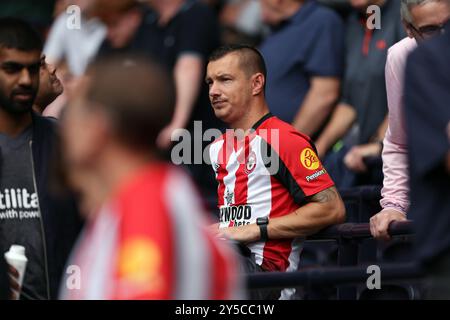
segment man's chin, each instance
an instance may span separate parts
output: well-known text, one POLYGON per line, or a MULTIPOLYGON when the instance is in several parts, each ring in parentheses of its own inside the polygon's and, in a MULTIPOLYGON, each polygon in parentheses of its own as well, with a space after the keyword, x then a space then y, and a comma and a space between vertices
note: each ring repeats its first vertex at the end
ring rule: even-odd
POLYGON ((224 112, 216 111, 215 114, 218 119, 227 124, 231 124, 233 122, 233 118, 231 114, 227 112, 224 112))
POLYGON ((19 115, 31 112, 33 103, 31 102, 33 101, 29 101, 25 102, 12 102, 14 103, 1 107, 9 113, 19 115))

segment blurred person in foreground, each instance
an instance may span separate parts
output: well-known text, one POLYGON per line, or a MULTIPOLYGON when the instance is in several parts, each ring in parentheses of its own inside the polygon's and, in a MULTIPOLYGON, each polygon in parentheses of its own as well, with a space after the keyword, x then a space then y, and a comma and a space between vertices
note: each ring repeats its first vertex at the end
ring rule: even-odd
MULTIPOLYGON (((230 45, 218 49, 210 56, 207 71, 206 81, 209 87, 209 94, 212 106, 217 117, 226 123, 231 129, 214 141, 209 147, 210 160, 217 179, 220 216, 219 223, 211 226, 218 236, 231 239, 245 244, 251 251, 251 255, 246 256, 245 272, 281 271, 297 271, 301 248, 304 238, 327 226, 342 222, 345 218, 345 209, 341 198, 316 154, 314 146, 308 137, 271 114, 264 96, 266 73, 265 63, 260 53, 252 47, 240 45, 230 45)), ((253 298, 266 299, 291 299, 296 289, 276 290, 254 292, 253 298)))
POLYGON ((380 203, 383 210, 370 219, 371 234, 376 238, 388 240, 390 237, 388 233, 389 224, 393 221, 404 221, 410 205, 409 196, 407 151, 407 144, 404 114, 404 93, 403 89, 405 66, 408 55, 416 48, 419 43, 441 33, 443 25, 450 19, 450 0, 401 0, 401 16, 408 35, 389 49, 385 68, 386 88, 389 113, 388 114, 388 126, 384 140, 382 154, 384 179, 383 183, 382 196, 380 203))
POLYGON ((174 130, 181 128, 191 128, 193 120, 202 120, 204 129, 208 126, 217 124, 213 114, 207 106, 207 93, 203 83, 204 69, 208 56, 219 43, 219 35, 217 22, 211 10, 205 4, 195 0, 167 0, 163 1, 147 0, 139 1, 125 0, 95 0, 98 6, 104 7, 103 11, 98 14, 107 27, 107 35, 99 50, 99 55, 105 55, 116 52, 134 52, 145 54, 161 63, 172 73, 175 80, 176 94, 175 110, 172 119, 160 134, 157 141, 159 147, 166 149, 172 145, 171 135, 174 130))
POLYGON ((0 235, 0 252, 1 256, 13 243, 24 246, 28 262, 20 298, 33 300, 55 298, 59 287, 66 260, 81 226, 81 222, 74 199, 68 195, 60 196, 50 192, 49 175, 52 155, 55 149, 56 126, 54 121, 40 116, 32 111, 39 85, 42 62, 42 41, 34 29, 21 20, 13 18, 1 18, 0 23, 0 235))
POLYGON ((450 58, 450 22, 441 28, 443 34, 421 44, 409 57, 406 64, 405 81, 405 123, 407 132, 411 206, 407 215, 414 221, 415 234, 414 249, 415 258, 422 264, 430 281, 426 298, 435 299, 450 299, 450 149, 450 58))
POLYGON ((182 163, 190 173, 201 190, 201 194, 206 198, 213 198, 215 203, 214 182, 209 166, 201 161, 203 150, 210 141, 203 141, 203 132, 211 128, 222 128, 223 124, 215 118, 209 104, 206 85, 203 81, 207 58, 212 51, 219 43, 219 33, 217 21, 211 9, 199 1, 191 0, 168 0, 162 1, 146 0, 139 4, 131 0, 95 0, 104 10, 100 12, 100 17, 107 26, 107 36, 99 51, 99 56, 105 55, 116 52, 138 52, 156 60, 167 68, 174 78, 176 91, 176 98, 175 109, 172 118, 158 136, 157 143, 158 147, 166 152, 168 159, 171 152, 175 153, 173 146, 175 140, 181 141, 184 137, 176 136, 176 129, 187 129, 191 139, 186 139, 190 146, 184 153, 187 159, 182 163), (196 146, 201 146, 200 153, 196 146))
POLYGON ((180 170, 158 158, 156 143, 158 132, 170 121, 175 103, 174 84, 160 66, 141 57, 119 56, 114 55, 97 61, 90 67, 86 78, 77 85, 76 92, 63 117, 62 145, 64 153, 64 161, 73 185, 81 192, 84 202, 89 204, 90 210, 87 225, 72 256, 70 264, 79 266, 81 271, 81 288, 73 290, 62 288, 61 299, 224 299, 239 298, 238 291, 239 283, 234 268, 236 262, 232 253, 224 243, 219 243, 205 227, 206 217, 189 178, 180 170))

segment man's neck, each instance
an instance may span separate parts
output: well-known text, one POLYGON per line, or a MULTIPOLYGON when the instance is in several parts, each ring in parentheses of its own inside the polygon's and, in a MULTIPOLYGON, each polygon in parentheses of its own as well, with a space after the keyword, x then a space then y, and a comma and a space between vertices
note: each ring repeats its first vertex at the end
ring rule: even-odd
POLYGON ((264 101, 262 105, 260 104, 252 108, 249 108, 250 111, 243 117, 234 123, 230 125, 231 128, 235 130, 239 130, 238 129, 242 130, 247 134, 252 127, 264 116, 268 113, 269 113, 269 109, 265 102, 264 101))
POLYGON ((104 189, 103 200, 108 201, 119 188, 143 168, 153 161, 153 156, 149 155, 147 151, 143 152, 133 152, 119 147, 117 148, 113 147, 104 153, 102 157, 103 160, 98 162, 100 164, 95 171, 99 181, 103 185, 104 189))
POLYGON ((23 114, 13 114, 9 113, 2 108, 0 108, 0 133, 13 137, 16 137, 24 131, 32 122, 31 111, 23 114))
POLYGON ((33 108, 32 106, 33 111, 41 115, 43 112, 44 108, 42 108, 38 105, 37 104, 33 104, 33 108))
POLYGON ((299 9, 303 6, 304 1, 300 1, 298 2, 288 2, 283 10, 283 16, 284 20, 291 18, 293 15, 297 13, 299 9))
POLYGON ((160 18, 158 23, 161 25, 167 25, 170 21, 178 12, 182 6, 185 1, 183 0, 174 0, 170 1, 162 1, 157 5, 156 10, 158 11, 160 18))

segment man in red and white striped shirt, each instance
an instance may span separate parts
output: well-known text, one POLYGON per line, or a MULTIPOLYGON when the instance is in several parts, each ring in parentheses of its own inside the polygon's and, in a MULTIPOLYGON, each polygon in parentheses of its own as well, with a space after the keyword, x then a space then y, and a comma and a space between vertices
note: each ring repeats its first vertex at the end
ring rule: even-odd
POLYGON ((63 150, 72 183, 80 190, 88 207, 100 207, 90 216, 86 227, 70 260, 68 274, 61 289, 61 299, 231 299, 241 298, 240 284, 235 267, 236 262, 232 250, 219 241, 208 231, 203 209, 192 184, 184 172, 157 159, 155 142, 157 135, 170 119, 174 103, 174 89, 168 75, 157 65, 132 57, 116 57, 97 62, 91 67, 87 79, 80 82, 75 95, 63 118, 63 150))
MULTIPOLYGON (((220 211, 220 221, 216 231, 220 237, 226 237, 245 243, 251 251, 255 267, 252 271, 290 271, 297 270, 302 239, 329 225, 343 222, 345 215, 345 207, 331 179, 318 158, 314 146, 308 137, 298 132, 290 125, 271 115, 264 96, 266 72, 263 58, 256 49, 246 46, 234 45, 219 48, 210 58, 207 70, 206 82, 209 86, 209 96, 216 116, 233 128, 212 143, 209 148, 210 160, 214 169, 218 183, 218 204, 220 211)), ((293 295, 293 290, 283 290, 280 298, 288 298, 293 295)))

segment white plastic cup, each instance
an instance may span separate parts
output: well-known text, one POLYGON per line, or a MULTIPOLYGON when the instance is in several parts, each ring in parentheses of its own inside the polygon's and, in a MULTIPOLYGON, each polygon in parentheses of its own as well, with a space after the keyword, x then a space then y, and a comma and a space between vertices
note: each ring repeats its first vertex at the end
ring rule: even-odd
MULTIPOLYGON (((23 281, 28 260, 25 255, 25 247, 18 245, 11 245, 9 251, 4 254, 4 256, 8 264, 15 268, 19 274, 18 283, 21 290, 23 281)), ((16 292, 16 299, 18 300, 20 296, 20 292, 16 292)))

